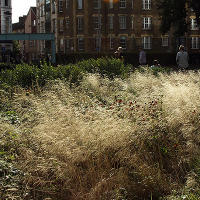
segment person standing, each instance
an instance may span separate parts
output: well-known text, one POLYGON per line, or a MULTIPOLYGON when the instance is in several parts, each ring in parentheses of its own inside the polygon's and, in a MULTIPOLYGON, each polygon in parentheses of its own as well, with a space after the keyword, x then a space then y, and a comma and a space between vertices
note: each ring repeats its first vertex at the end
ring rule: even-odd
POLYGON ((122 47, 118 47, 118 48, 114 53, 114 57, 123 61, 124 61, 123 50, 123 48, 122 47))
POLYGON ((140 46, 139 51, 139 64, 142 65, 146 65, 146 53, 140 46))
POLYGON ((185 49, 183 45, 180 45, 179 50, 179 51, 176 56, 176 61, 179 68, 180 69, 184 69, 188 68, 188 64, 189 66, 188 62, 189 58, 188 57, 188 53, 183 49, 185 49))

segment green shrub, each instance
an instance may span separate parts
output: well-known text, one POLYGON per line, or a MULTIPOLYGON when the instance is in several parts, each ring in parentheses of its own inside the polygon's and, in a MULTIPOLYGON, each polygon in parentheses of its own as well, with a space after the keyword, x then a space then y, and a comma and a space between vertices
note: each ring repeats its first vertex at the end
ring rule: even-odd
POLYGON ((105 75, 111 78, 112 78, 115 76, 123 76, 128 73, 131 69, 131 65, 125 65, 124 62, 119 59, 109 58, 105 57, 105 58, 91 59, 82 61, 77 63, 77 65, 85 71, 91 73, 95 73, 95 72, 99 73, 104 76, 105 75))
POLYGON ((71 82, 72 83, 78 83, 82 78, 84 73, 98 73, 102 75, 102 76, 106 76, 110 78, 117 76, 125 77, 131 69, 131 65, 125 65, 122 60, 111 58, 100 58, 98 59, 94 59, 84 60, 75 64, 71 64, 64 66, 60 65, 56 67, 44 63, 39 67, 32 65, 24 64, 20 64, 15 67, 17 68, 3 70, 0 74, 0 82, 8 84, 12 86, 18 85, 22 87, 31 87, 37 84, 40 86, 45 86, 46 81, 50 80, 59 79, 63 79, 71 82))

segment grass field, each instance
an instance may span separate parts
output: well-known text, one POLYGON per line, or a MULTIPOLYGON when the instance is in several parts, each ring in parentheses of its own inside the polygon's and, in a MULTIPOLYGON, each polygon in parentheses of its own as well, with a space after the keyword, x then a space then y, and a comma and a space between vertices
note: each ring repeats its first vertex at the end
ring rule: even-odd
POLYGON ((199 121, 200 115, 200 75, 198 71, 162 73, 152 71, 144 68, 143 70, 134 70, 127 79, 115 78, 110 79, 95 73, 84 74, 83 78, 77 86, 63 80, 48 80, 44 87, 31 88, 11 87, 2 83, 0 93, 1 102, 0 121, 0 167, 0 179, 4 180, 0 188, 0 193, 3 200, 13 197, 17 199, 38 200, 49 198, 53 200, 126 200, 189 199, 198 200, 200 167, 200 125, 199 121), (10 174, 10 181, 5 178, 10 174), (15 184, 11 181, 14 176, 15 184), (11 185, 7 189, 6 185, 11 185))

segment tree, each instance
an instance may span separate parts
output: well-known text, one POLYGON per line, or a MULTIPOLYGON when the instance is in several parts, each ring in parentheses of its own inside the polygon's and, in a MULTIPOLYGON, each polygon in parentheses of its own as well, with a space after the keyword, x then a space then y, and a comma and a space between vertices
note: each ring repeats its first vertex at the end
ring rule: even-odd
POLYGON ((172 28, 173 28, 175 37, 176 36, 182 36, 188 29, 188 25, 187 20, 189 12, 189 8, 190 10, 191 8, 196 16, 198 26, 200 27, 200 0, 157 0, 158 7, 160 16, 161 16, 161 29, 162 33, 166 33, 172 28))
POLYGON ((15 62, 20 63, 20 61, 22 57, 21 51, 20 48, 19 42, 15 41, 13 41, 13 53, 12 51, 13 55, 14 56, 12 56, 15 61, 15 62))

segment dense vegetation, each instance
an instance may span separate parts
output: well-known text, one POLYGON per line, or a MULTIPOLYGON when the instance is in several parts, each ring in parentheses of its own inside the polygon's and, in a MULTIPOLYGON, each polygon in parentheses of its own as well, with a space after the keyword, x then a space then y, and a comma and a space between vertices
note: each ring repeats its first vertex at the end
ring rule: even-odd
POLYGON ((200 1, 198 0, 180 0, 176 1, 172 0, 157 0, 158 8, 160 13, 161 19, 161 31, 164 33, 168 33, 171 29, 171 27, 173 31, 175 36, 184 36, 185 33, 189 30, 191 26, 190 21, 188 24, 188 19, 192 13, 196 16, 197 26, 200 27, 200 1))
POLYGON ((175 72, 160 68, 146 68, 132 69, 130 65, 125 65, 119 60, 102 58, 97 60, 87 60, 73 65, 53 67, 45 64, 39 68, 27 65, 19 65, 14 69, 0 72, 0 193, 1 199, 38 200, 49 198, 53 200, 91 200, 95 199, 104 200, 163 199, 168 200, 199 199, 200 169, 200 139, 199 135, 200 129, 200 80, 199 72, 175 72))

